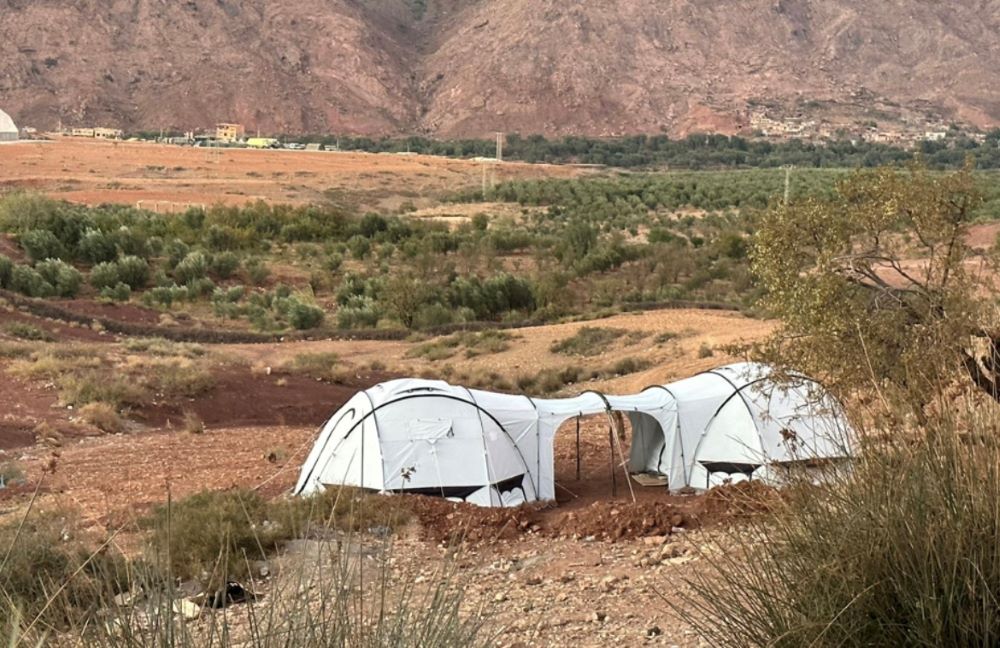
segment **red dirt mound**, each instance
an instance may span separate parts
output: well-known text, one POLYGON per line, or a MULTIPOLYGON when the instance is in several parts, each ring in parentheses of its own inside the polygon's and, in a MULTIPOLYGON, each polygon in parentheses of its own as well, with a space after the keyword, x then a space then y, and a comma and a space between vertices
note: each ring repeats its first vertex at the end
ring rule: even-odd
POLYGON ((665 502, 642 501, 635 504, 618 501, 595 501, 590 506, 569 510, 541 505, 529 505, 516 508, 482 508, 467 504, 454 503, 435 498, 412 496, 408 504, 421 523, 424 534, 435 541, 453 541, 486 542, 512 539, 523 534, 536 534, 548 537, 567 538, 592 538, 597 540, 614 541, 657 535, 664 536, 694 520, 678 506, 665 502))

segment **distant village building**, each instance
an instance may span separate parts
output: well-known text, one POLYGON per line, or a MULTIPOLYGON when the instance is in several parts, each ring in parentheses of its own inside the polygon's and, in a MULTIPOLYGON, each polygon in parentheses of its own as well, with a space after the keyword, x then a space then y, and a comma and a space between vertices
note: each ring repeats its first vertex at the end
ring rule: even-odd
POLYGON ((19 139, 17 127, 10 116, 0 109, 0 142, 5 142, 16 141, 19 139))
POLYGON ((935 142, 944 140, 947 136, 947 131, 926 131, 923 138, 927 141, 935 142))
POLYGON ((124 136, 124 132, 120 129, 101 127, 97 127, 93 129, 95 138, 110 139, 122 139, 124 136))
POLYGON ((124 132, 120 129, 104 127, 82 127, 71 129, 69 135, 76 137, 80 137, 106 139, 112 140, 124 138, 124 132))
POLYGON ((216 125, 216 139, 220 141, 229 142, 234 142, 244 139, 246 134, 244 126, 240 124, 228 123, 221 123, 216 125))
POLYGON ((279 146, 279 141, 273 138, 254 137, 247 139, 246 143, 247 147, 259 149, 276 148, 279 146))

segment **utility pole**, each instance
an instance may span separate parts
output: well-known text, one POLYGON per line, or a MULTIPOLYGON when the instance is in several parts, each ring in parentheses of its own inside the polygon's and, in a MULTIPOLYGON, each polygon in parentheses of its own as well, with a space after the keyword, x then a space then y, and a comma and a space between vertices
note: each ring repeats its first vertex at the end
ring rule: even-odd
POLYGON ((497 162, 503 162, 503 151, 504 133, 500 132, 496 132, 496 158, 497 162))

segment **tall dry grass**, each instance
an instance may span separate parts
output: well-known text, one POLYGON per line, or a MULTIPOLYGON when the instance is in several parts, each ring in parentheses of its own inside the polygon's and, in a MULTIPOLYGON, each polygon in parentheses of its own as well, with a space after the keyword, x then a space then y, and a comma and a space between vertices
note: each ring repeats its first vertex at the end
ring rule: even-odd
MULTIPOLYGON (((811 647, 1000 646, 1000 408, 987 399, 966 396, 947 401, 919 425, 902 424, 867 435, 864 447, 850 472, 819 488, 802 484, 789 489, 775 514, 752 522, 727 541, 721 556, 713 557, 714 567, 693 582, 695 593, 683 612, 711 645, 723 647, 766 646, 811 647)), ((902 410, 884 420, 914 420, 902 410)))
POLYGON ((247 491, 228 494, 202 494, 159 508, 149 520, 148 549, 140 555, 127 557, 116 549, 116 536, 94 537, 77 531, 71 516, 61 511, 38 512, 34 505, 19 519, 0 526, 0 646, 82 645, 109 648, 170 647, 325 648, 329 647, 416 648, 494 645, 484 609, 463 609, 463 590, 449 562, 441 562, 436 575, 425 582, 403 581, 394 567, 393 529, 404 520, 384 499, 353 493, 267 503, 247 491), (234 576, 258 595, 254 600, 226 605, 225 582, 234 576), (193 578, 201 581, 203 596, 180 591, 181 582, 193 578), (266 580, 260 577, 260 562, 265 559, 276 574, 266 580))

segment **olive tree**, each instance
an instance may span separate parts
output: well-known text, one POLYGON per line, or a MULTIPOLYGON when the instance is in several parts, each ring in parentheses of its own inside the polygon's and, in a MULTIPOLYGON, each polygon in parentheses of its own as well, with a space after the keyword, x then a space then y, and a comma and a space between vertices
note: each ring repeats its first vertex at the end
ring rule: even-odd
POLYGON ((752 269, 767 294, 762 305, 784 323, 775 335, 758 350, 766 359, 830 378, 831 385, 849 391, 875 382, 883 397, 899 396, 920 403, 944 386, 963 381, 1000 400, 1000 334, 991 305, 993 259, 972 249, 968 243, 969 224, 982 201, 970 162, 958 172, 935 173, 916 163, 907 169, 885 168, 857 172, 842 180, 832 198, 813 198, 773 205, 760 217, 751 254, 752 269))

